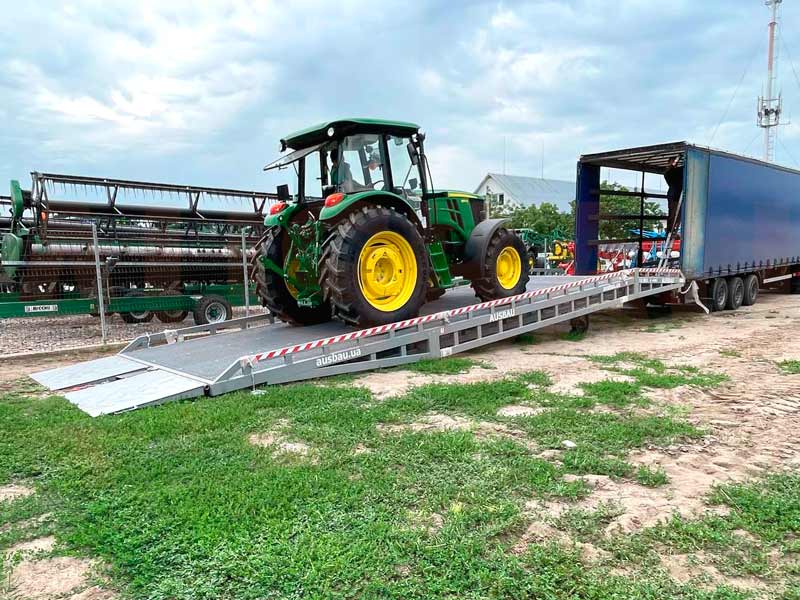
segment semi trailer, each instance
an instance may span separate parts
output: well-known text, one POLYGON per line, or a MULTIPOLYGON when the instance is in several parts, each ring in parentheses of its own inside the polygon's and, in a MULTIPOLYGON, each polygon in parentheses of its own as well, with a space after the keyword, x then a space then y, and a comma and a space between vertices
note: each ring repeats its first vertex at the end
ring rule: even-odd
MULTIPOLYGON (((638 266, 667 266, 681 270, 688 282, 697 282, 700 299, 712 310, 734 309, 755 303, 760 288, 781 285, 794 292, 800 291, 800 171, 746 157, 683 142, 675 142, 585 155, 578 160, 576 199, 576 274, 583 275, 598 273, 598 256, 604 247, 628 244, 633 247, 633 262, 638 266), (646 201, 664 201, 668 195, 645 191, 645 174, 663 175, 674 161, 683 171, 683 189, 676 223, 667 223, 667 214, 646 214, 646 201), (626 192, 602 190, 600 185, 602 167, 640 172, 642 184, 638 190, 626 192), (610 220, 638 222, 638 227, 628 239, 600 239, 601 223, 610 220), (610 195, 640 198, 640 210, 632 215, 616 210, 608 199, 610 195), (650 251, 655 241, 645 234, 658 222, 664 223, 663 251, 657 255, 650 251), (654 264, 647 264, 647 256, 655 257, 654 264)), ((647 301, 664 303, 676 298, 661 296, 647 301)))

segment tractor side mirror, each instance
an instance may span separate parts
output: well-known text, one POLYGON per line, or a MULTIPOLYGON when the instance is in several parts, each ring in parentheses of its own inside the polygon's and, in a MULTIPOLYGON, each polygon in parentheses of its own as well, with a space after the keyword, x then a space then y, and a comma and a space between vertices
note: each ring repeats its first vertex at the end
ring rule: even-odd
POLYGON ((407 144, 408 154, 412 164, 416 166, 419 164, 419 155, 415 146, 412 141, 407 144))
POLYGON ((279 201, 286 202, 290 201, 291 197, 288 184, 277 185, 277 195, 279 201))
POLYGON ((409 186, 411 190, 416 190, 418 186, 418 180, 415 178, 413 178, 409 180, 409 186))

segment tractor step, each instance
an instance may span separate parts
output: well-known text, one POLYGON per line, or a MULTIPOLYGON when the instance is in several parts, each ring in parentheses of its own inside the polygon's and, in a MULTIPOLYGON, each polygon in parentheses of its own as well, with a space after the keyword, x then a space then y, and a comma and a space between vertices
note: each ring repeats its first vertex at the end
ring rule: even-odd
POLYGON ((435 287, 444 288, 452 287, 453 283, 453 279, 450 271, 448 258, 444 251, 443 246, 441 241, 437 241, 432 243, 427 244, 428 252, 430 259, 433 272, 433 276, 435 287))

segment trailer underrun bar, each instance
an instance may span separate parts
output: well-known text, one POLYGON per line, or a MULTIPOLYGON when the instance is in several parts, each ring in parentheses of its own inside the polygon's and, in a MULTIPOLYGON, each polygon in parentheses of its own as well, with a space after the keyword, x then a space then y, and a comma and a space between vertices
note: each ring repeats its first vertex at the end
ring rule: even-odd
POLYGON ((79 408, 92 416, 121 412, 173 400, 216 395, 266 384, 276 384, 401 365, 421 360, 446 357, 603 310, 622 307, 625 303, 678 289, 685 281, 680 271, 668 269, 637 269, 587 277, 548 276, 532 277, 525 294, 476 304, 470 289, 454 289, 439 300, 425 306, 428 313, 416 318, 358 331, 338 322, 300 328, 273 322, 268 314, 210 325, 192 327, 139 337, 117 355, 33 374, 35 380, 51 390, 58 391, 79 408), (238 331, 221 333, 232 327, 238 331))

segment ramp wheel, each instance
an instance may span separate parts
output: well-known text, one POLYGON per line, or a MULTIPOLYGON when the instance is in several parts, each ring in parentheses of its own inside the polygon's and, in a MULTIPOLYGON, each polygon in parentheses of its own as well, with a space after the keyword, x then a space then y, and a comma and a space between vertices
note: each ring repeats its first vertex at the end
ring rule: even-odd
MULTIPOLYGON (((265 268, 262 260, 257 260, 254 275, 256 286, 256 291, 263 305, 276 317, 285 322, 295 325, 313 325, 329 321, 331 317, 330 305, 326 302, 318 307, 302 307, 298 305, 296 296, 298 291, 288 284, 285 279, 278 274, 265 268)), ((261 247, 261 257, 268 258, 277 265, 283 265, 286 260, 282 249, 281 230, 271 230, 261 247)))
POLYGON ((570 333, 578 335, 582 335, 586 333, 589 329, 589 315, 583 315, 583 316, 574 318, 570 320, 570 324, 571 328, 570 333))
POLYGON ((202 325, 223 322, 231 319, 233 315, 232 307, 229 301, 220 295, 210 294, 200 298, 196 304, 193 311, 193 316, 195 324, 202 325))
POLYGON ((741 277, 731 277, 728 281, 728 296, 726 304, 726 308, 729 310, 736 310, 742 306, 745 293, 745 286, 741 277))
POLYGON ((513 296, 524 293, 530 277, 527 251, 523 242, 517 235, 501 227, 495 233, 489 243, 484 259, 484 264, 482 269, 483 277, 472 281, 472 287, 478 297, 483 301, 513 296))
MULTIPOLYGON (((123 321, 128 324, 137 324, 150 322, 154 316, 153 312, 149 310, 141 310, 143 311, 122 312, 118 313, 123 321)), ((134 289, 125 294, 127 298, 133 298, 144 297, 144 293, 139 290, 134 289)))
POLYGON ((325 298, 330 300, 335 316, 348 323, 359 326, 379 325, 416 317, 425 301, 429 278, 429 261, 421 235, 415 226, 403 214, 385 207, 365 206, 349 214, 341 221, 324 248, 320 282, 325 298))
POLYGON ((711 310, 717 312, 725 310, 728 300, 728 295, 729 293, 727 281, 723 278, 718 278, 713 281, 711 288, 711 310))

